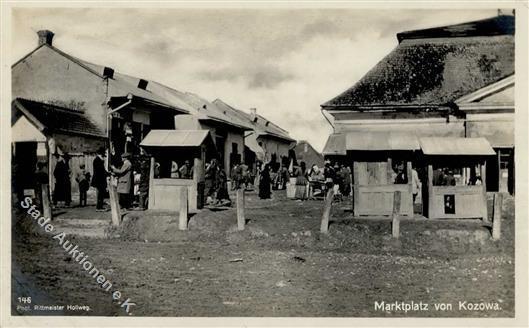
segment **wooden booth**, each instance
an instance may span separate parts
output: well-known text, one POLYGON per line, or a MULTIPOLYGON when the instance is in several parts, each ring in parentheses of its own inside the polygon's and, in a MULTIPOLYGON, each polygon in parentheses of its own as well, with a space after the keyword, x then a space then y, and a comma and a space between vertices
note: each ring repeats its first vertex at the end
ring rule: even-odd
POLYGON ((355 216, 370 215, 376 216, 381 215, 391 215, 393 211, 393 201, 395 191, 401 191, 400 215, 413 216, 412 175, 412 162, 414 153, 419 147, 417 139, 414 135, 406 135, 398 133, 382 132, 359 132, 357 133, 347 133, 345 142, 348 160, 353 160, 353 211, 355 216))
POLYGON ((330 136, 323 152, 325 156, 332 164, 337 163, 352 167, 353 210, 354 216, 369 216, 392 215, 394 192, 401 191, 401 198, 400 215, 413 216, 412 176, 412 163, 415 153, 420 147, 417 138, 413 135, 394 132, 355 131, 351 132, 336 133, 330 136))
POLYGON ((423 199, 428 200, 423 202, 423 210, 426 217, 433 219, 456 218, 487 218, 486 171, 486 160, 495 155, 493 148, 485 138, 428 137, 419 139, 423 156, 423 162, 427 169, 427 178, 423 183, 423 199))
POLYGON ((140 144, 152 157, 149 181, 149 188, 148 209, 153 210, 180 211, 180 193, 187 189, 188 211, 192 213, 203 207, 204 202, 205 162, 215 155, 215 146, 208 130, 151 130, 140 144), (184 165, 188 160, 192 167, 191 177, 174 177, 175 172, 184 165))

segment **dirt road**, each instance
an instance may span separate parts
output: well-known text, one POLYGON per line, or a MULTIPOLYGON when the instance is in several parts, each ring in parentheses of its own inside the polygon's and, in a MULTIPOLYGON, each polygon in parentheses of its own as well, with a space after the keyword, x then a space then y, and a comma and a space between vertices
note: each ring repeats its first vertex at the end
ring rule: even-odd
MULTIPOLYGON (((503 240, 496 242, 492 241, 488 230, 475 221, 449 222, 414 221, 402 223, 400 240, 392 239, 388 220, 351 220, 347 202, 335 205, 329 235, 320 235, 321 201, 300 202, 286 199, 282 193, 276 193, 274 200, 259 200, 251 192, 247 198, 247 230, 236 232, 235 210, 204 211, 191 218, 189 232, 177 231, 177 221, 172 216, 142 217, 136 213, 127 218, 126 231, 114 231, 112 240, 70 236, 112 282, 114 288, 137 304, 131 308, 130 315, 139 316, 329 316, 352 317, 392 316, 437 317, 509 317, 514 315, 514 257, 513 238, 514 224, 512 200, 506 201, 503 240), (440 303, 444 311, 434 306, 440 303)), ((51 236, 36 236, 17 232, 13 242, 13 263, 18 269, 13 295, 14 314, 18 297, 39 294, 38 301, 49 304, 75 304, 90 306, 90 311, 63 311, 67 315, 128 315, 110 293, 105 291, 70 259, 51 236)), ((22 314, 44 314, 36 311, 17 311, 22 314)))

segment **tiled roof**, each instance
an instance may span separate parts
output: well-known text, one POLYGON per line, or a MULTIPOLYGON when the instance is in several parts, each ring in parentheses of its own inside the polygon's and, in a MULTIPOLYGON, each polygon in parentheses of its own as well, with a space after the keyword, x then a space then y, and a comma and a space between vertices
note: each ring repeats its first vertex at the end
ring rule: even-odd
POLYGON ((392 106, 406 105, 411 106, 441 106, 449 104, 460 97, 475 91, 506 77, 514 74, 514 38, 511 34, 487 36, 476 36, 472 34, 467 37, 448 37, 441 33, 441 37, 432 37, 432 33, 423 33, 429 38, 419 38, 421 34, 416 31, 408 34, 396 48, 363 77, 354 86, 321 106, 325 108, 340 109, 353 109, 361 107, 392 106))
POLYGON ((71 110, 60 106, 19 98, 18 98, 13 101, 14 106, 28 116, 30 120, 36 119, 39 122, 33 122, 41 125, 53 133, 54 132, 58 132, 70 134, 95 136, 98 137, 106 137, 105 133, 98 128, 83 112, 71 110))

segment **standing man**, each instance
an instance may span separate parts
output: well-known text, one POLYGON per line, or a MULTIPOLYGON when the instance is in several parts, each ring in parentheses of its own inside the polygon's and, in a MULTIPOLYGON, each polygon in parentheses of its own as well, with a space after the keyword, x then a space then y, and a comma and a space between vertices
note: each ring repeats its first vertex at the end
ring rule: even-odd
POLYGON ((66 184, 68 180, 68 167, 63 156, 56 154, 57 158, 57 162, 55 166, 53 174, 55 179, 55 185, 53 197, 53 203, 56 207, 60 201, 62 203, 65 205, 66 197, 66 184))
POLYGON ((119 200, 120 206, 124 209, 131 209, 131 196, 133 184, 132 183, 132 165, 129 159, 132 154, 126 152, 121 155, 122 159, 122 164, 120 168, 116 168, 115 166, 111 166, 112 172, 118 179, 117 186, 117 191, 119 195, 119 200))
POLYGON ((193 177, 193 169, 190 164, 190 162, 189 160, 185 160, 185 162, 183 166, 179 169, 180 177, 182 179, 192 179, 193 177))
POLYGON ((93 176, 91 184, 96 190, 97 203, 96 204, 96 211, 101 212, 106 210, 103 207, 104 198, 107 185, 106 178, 108 174, 105 168, 104 155, 105 157, 105 150, 102 146, 101 148, 99 148, 96 156, 93 162, 93 176))
POLYGON ((415 203, 417 196, 421 187, 421 183, 418 176, 418 172, 416 170, 414 166, 412 169, 412 187, 413 203, 415 203))

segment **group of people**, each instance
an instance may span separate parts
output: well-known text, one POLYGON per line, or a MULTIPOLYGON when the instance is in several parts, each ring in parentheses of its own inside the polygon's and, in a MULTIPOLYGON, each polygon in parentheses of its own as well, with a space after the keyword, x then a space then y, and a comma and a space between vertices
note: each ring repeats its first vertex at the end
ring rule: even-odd
POLYGON ((204 194, 206 198, 206 203, 209 205, 227 206, 231 206, 231 201, 228 192, 228 188, 227 184, 228 180, 226 173, 217 159, 213 159, 206 165, 204 179, 205 177, 205 189, 204 194))
MULTIPOLYGON (((105 148, 101 147, 97 152, 93 162, 93 172, 88 171, 83 163, 79 165, 74 177, 75 181, 78 185, 79 195, 79 206, 83 207, 87 205, 87 193, 91 186, 96 190, 96 211, 107 211, 104 200, 108 197, 108 183, 107 178, 114 177, 111 181, 117 189, 120 207, 127 209, 132 208, 133 198, 133 188, 134 184, 133 177, 133 167, 130 153, 125 152, 119 156, 114 156, 111 161, 110 170, 107 170, 105 162, 106 152, 105 148)), ((66 154, 55 154, 57 160, 53 171, 54 185, 52 199, 55 207, 70 207, 72 200, 71 186, 72 180, 72 171, 70 167, 70 157, 66 154)), ((146 196, 148 191, 148 161, 144 161, 147 165, 143 165, 142 176, 140 183, 140 201, 139 207, 144 208, 146 204, 146 196)), ((43 184, 48 184, 48 175, 46 171, 46 164, 42 162, 38 162, 35 176, 37 193, 40 193, 43 184)))
POLYGON ((231 178, 232 184, 231 189, 234 190, 242 188, 247 189, 252 183, 252 175, 247 164, 243 163, 236 163, 233 167, 231 171, 231 178))
POLYGON ((329 188, 336 188, 336 191, 344 195, 349 195, 351 191, 351 171, 349 167, 336 163, 333 167, 329 161, 326 161, 325 166, 322 170, 315 163, 309 169, 303 160, 296 166, 291 165, 290 169, 285 165, 281 165, 276 172, 271 173, 271 165, 268 163, 258 167, 259 195, 260 199, 267 199, 271 197, 271 189, 274 187, 279 190, 285 189, 290 178, 295 178, 295 183, 294 198, 303 200, 322 193, 329 188))

